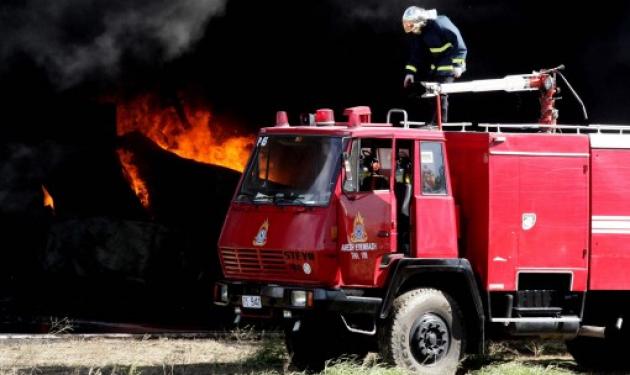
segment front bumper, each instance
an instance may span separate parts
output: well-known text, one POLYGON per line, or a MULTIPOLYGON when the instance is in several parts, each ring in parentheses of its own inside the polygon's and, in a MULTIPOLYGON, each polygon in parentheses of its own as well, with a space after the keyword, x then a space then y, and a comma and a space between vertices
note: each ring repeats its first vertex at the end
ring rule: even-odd
POLYGON ((289 286, 225 281, 220 281, 215 284, 215 305, 229 306, 240 309, 240 313, 245 316, 254 316, 271 318, 276 317, 283 311, 290 311, 294 314, 306 313, 317 311, 335 312, 347 314, 364 314, 376 316, 379 314, 383 300, 379 297, 372 297, 360 295, 361 291, 346 289, 331 289, 308 287, 289 286), (291 296, 292 291, 303 291, 312 293, 312 301, 310 306, 294 306, 291 296), (260 308, 249 308, 243 306, 243 296, 259 296, 261 304, 260 308), (227 288, 227 294, 221 298, 221 288, 227 288))

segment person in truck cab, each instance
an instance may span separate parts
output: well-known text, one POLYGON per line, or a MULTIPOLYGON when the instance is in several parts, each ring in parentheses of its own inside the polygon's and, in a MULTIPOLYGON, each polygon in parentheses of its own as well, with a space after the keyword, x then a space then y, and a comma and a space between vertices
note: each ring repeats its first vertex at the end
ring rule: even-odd
POLYGON ((435 173, 431 169, 424 165, 422 172, 422 182, 423 192, 429 192, 427 193, 435 192, 438 188, 438 179, 435 173))
POLYGON ((409 150, 404 150, 400 149, 396 165, 396 169, 394 189, 397 205, 398 229, 399 233, 398 238, 398 249, 405 254, 409 254, 410 240, 410 209, 412 190, 412 163, 409 154, 409 150))
POLYGON ((388 178, 380 173, 380 164, 378 158, 372 158, 368 163, 369 174, 364 178, 361 187, 361 191, 367 191, 389 189, 389 183, 388 178))

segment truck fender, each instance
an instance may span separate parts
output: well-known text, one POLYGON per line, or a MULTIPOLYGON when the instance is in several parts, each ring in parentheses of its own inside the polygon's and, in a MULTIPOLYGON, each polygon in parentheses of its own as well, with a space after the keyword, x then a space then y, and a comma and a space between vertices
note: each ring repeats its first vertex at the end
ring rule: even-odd
POLYGON ((423 259, 403 258, 390 266, 394 268, 390 274, 380 313, 380 319, 387 319, 394 301, 398 295, 409 290, 410 284, 416 279, 427 276, 423 281, 429 281, 429 283, 422 282, 418 287, 432 287, 449 293, 449 288, 440 284, 439 278, 443 280, 447 275, 451 288, 455 281, 457 289, 461 292, 451 297, 460 299, 459 303, 468 307, 464 309, 466 315, 465 320, 472 324, 475 328, 469 326, 469 335, 473 335, 479 345, 472 353, 483 354, 484 350, 485 322, 485 313, 479 287, 469 261, 465 259, 423 259), (437 280, 429 275, 440 276, 437 280))

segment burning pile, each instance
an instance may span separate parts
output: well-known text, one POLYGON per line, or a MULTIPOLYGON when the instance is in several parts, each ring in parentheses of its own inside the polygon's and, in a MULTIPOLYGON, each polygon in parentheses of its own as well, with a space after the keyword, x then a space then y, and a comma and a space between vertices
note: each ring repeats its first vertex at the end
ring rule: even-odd
POLYGON ((47 207, 54 212, 54 201, 52 197, 44 185, 42 185, 42 189, 44 196, 44 206, 47 207))
MULTIPOLYGON (((161 98, 155 95, 147 94, 123 103, 118 103, 117 110, 117 134, 121 136, 133 132, 138 132, 151 140, 165 150, 172 152, 183 158, 190 159, 200 162, 224 167, 241 172, 244 168, 254 140, 254 136, 244 136, 229 132, 231 128, 217 124, 212 117, 210 111, 206 108, 195 107, 178 98, 170 103, 165 104, 161 98)), ((118 154, 131 186, 144 206, 148 209, 150 202, 149 191, 135 162, 133 151, 119 149, 118 154)))

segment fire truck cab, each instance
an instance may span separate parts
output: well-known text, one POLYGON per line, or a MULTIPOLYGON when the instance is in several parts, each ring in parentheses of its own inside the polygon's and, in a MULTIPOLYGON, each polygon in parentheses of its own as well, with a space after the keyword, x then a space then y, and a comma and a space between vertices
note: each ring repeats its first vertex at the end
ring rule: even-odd
POLYGON ((403 110, 391 110, 385 123, 372 123, 369 107, 346 108, 347 122, 335 122, 331 109, 317 110, 312 125, 288 126, 285 114, 279 112, 276 126, 262 129, 227 215, 218 246, 225 279, 215 285, 214 303, 233 307, 238 317, 278 318, 286 322, 286 341, 293 365, 300 368, 320 369, 326 359, 343 354, 363 355, 377 349, 385 361, 414 372, 442 374, 455 373, 465 354, 483 354, 485 336, 555 336, 568 340, 568 348, 580 364, 597 367, 620 365, 627 331, 624 319, 629 310, 630 224, 630 136, 622 126, 553 126, 554 132, 539 132, 547 125, 477 125, 474 133, 467 124, 444 124, 444 129, 409 122, 403 110), (392 115, 403 115, 402 127, 392 125, 392 115))

